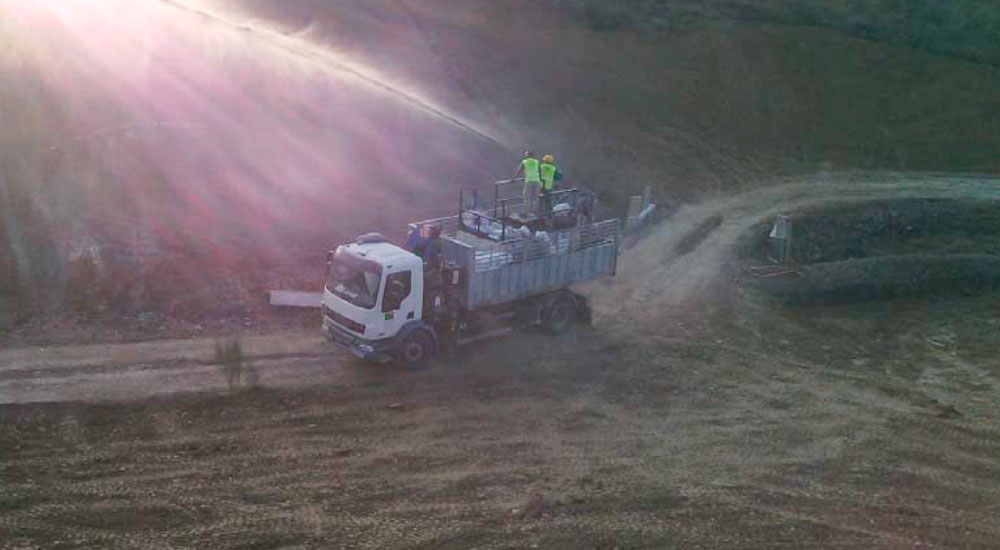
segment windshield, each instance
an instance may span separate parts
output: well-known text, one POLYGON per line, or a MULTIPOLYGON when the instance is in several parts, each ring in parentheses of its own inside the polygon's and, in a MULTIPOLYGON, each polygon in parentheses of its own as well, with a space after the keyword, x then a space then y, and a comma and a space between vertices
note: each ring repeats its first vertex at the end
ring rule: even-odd
POLYGON ((374 308, 377 300, 382 271, 380 266, 374 262, 362 259, 345 252, 342 248, 338 248, 332 260, 326 284, 326 288, 332 293, 354 305, 368 309, 374 308))

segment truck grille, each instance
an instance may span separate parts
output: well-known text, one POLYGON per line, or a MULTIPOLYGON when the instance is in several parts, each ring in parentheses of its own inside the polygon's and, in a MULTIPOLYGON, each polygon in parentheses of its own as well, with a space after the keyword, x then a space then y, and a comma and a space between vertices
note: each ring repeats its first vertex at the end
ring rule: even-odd
POLYGON ((330 318, 336 323, 356 333, 363 335, 365 330, 365 325, 353 321, 329 308, 324 304, 322 308, 325 315, 330 318))

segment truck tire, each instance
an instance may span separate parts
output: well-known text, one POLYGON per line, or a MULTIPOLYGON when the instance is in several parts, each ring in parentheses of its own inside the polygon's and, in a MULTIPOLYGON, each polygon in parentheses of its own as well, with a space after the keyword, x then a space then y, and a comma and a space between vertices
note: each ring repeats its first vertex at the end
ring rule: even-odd
POLYGON ((576 296, 577 310, 577 319, 583 324, 587 326, 592 326, 592 311, 586 298, 578 295, 576 296))
POLYGON ((569 294, 560 294, 550 302, 543 313, 542 320, 543 329, 548 333, 552 335, 558 335, 567 332, 571 327, 576 317, 577 311, 575 300, 569 294))
POLYGON ((420 329, 408 332, 399 343, 396 350, 396 362, 409 370, 415 370, 424 368, 433 358, 435 350, 434 341, 432 337, 426 330, 420 329))

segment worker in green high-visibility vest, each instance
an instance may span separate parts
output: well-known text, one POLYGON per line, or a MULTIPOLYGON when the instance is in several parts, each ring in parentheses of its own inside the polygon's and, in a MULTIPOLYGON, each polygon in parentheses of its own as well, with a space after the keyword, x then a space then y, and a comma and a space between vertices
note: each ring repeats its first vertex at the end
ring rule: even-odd
POLYGON ((537 215, 538 200, 541 190, 540 163, 530 149, 525 151, 524 156, 512 180, 518 178, 523 173, 524 177, 523 198, 524 200, 523 209, 524 216, 537 215))
POLYGON ((541 193, 541 197, 540 201, 541 207, 541 215, 546 216, 551 214, 552 207, 551 194, 554 189, 554 184, 557 178, 558 171, 553 154, 545 154, 540 165, 541 193))

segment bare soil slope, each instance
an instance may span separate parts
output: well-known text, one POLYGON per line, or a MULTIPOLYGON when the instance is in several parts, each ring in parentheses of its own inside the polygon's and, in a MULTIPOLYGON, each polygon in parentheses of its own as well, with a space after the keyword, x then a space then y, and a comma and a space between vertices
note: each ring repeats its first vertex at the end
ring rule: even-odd
MULTIPOLYGON (((757 17, 730 7, 734 4, 763 7, 767 2, 656 3, 633 1, 599 6, 598 13, 625 14, 625 25, 600 26, 591 10, 573 8, 590 2, 418 2, 381 0, 360 5, 308 1, 289 6, 251 0, 227 1, 238 21, 276 23, 382 67, 503 136, 514 148, 527 144, 557 153, 569 176, 603 191, 608 200, 622 201, 628 192, 652 183, 664 196, 687 199, 755 184, 777 174, 853 169, 996 171, 996 130, 991 116, 1000 77, 994 65, 939 55, 893 41, 863 40, 843 31, 843 25, 814 25, 807 18, 783 17, 796 11, 779 1, 757 17)), ((863 9, 852 16, 842 13, 830 20, 861 22, 879 17, 863 9)), ((801 2, 805 11, 824 2, 801 2)), ((954 5, 957 18, 967 16, 954 5)))
POLYGON ((319 284, 325 250, 370 229, 401 235, 406 220, 441 214, 445 204, 453 206, 458 186, 490 181, 514 161, 503 147, 409 93, 368 75, 373 70, 301 39, 252 31, 162 2, 108 2, 99 10, 74 0, 63 5, 0 2, 0 71, 5 84, 0 91, 0 184, 1 294, 23 294, 30 313, 76 305, 88 313, 150 309, 181 316, 245 305, 269 284, 319 284))
MULTIPOLYGON (((4 255, 0 255, 0 300, 4 311, 33 311, 48 297, 54 310, 109 276, 89 260, 95 249, 104 257, 127 260, 128 267, 79 304, 89 315, 156 307, 168 314, 190 317, 209 309, 246 309, 264 285, 318 285, 322 251, 331 243, 371 228, 398 233, 401 220, 449 211, 456 185, 506 176, 519 150, 527 144, 556 153, 570 183, 589 185, 614 206, 648 183, 662 200, 686 200, 763 184, 776 174, 864 168, 996 172, 996 66, 875 35, 866 41, 843 24, 851 19, 829 2, 812 2, 834 23, 818 24, 780 2, 620 3, 628 24, 604 25, 602 18, 572 2, 474 1, 271 2, 186 0, 173 2, 122 3, 116 13, 75 8, 47 13, 42 5, 5 2, 0 23, 5 46, 0 65, 5 81, 19 83, 0 90, 5 131, 0 136, 4 255), (181 250, 184 261, 150 262, 181 250), (224 283, 201 276, 205 273, 228 273, 224 283)), ((886 23, 882 7, 858 12, 857 23, 886 23)), ((5 326, 23 321, 25 315, 0 316, 5 326)), ((972 23, 967 36, 981 37, 972 23)))

